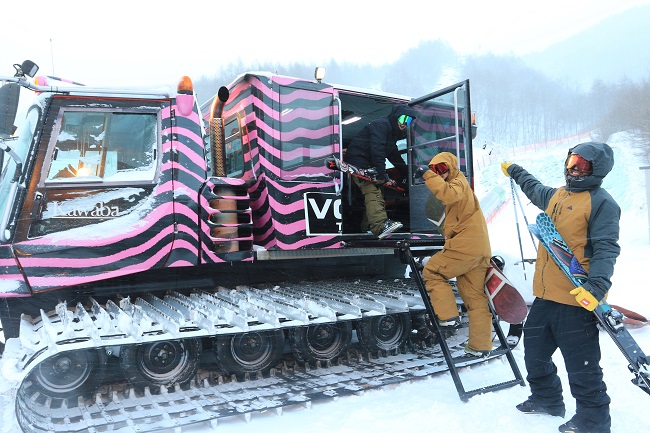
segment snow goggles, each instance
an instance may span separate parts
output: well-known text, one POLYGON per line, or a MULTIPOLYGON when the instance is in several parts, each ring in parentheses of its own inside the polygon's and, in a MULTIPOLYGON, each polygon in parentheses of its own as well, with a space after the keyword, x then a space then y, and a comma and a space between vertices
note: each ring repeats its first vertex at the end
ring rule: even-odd
POLYGON ((399 124, 409 126, 411 123, 413 119, 413 117, 408 115, 400 115, 398 118, 398 122, 399 124))
POLYGON ((567 159, 565 165, 568 170, 576 172, 581 176, 591 175, 592 169, 592 163, 581 156, 577 154, 571 154, 567 159))

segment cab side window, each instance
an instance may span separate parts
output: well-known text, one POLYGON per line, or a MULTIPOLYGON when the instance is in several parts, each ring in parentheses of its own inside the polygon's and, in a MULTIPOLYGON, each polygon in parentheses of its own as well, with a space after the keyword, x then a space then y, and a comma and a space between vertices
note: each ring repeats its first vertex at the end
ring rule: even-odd
POLYGON ((337 137, 334 133, 333 98, 330 93, 286 86, 281 86, 279 90, 280 96, 280 110, 279 124, 281 148, 281 158, 282 180, 322 180, 324 163, 325 159, 336 153, 338 149, 336 143, 337 137))
POLYGON ((242 136, 239 125, 239 119, 236 118, 225 124, 226 172, 228 177, 241 177, 244 171, 244 162, 242 140, 242 136))

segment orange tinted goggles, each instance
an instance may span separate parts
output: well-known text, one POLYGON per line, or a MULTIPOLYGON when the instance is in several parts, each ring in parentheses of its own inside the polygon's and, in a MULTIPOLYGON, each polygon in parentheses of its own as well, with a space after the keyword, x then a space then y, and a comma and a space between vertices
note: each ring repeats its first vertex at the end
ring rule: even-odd
POLYGON ((579 155, 575 154, 571 154, 567 159, 565 164, 567 169, 573 170, 578 172, 581 174, 590 174, 592 170, 592 163, 579 155))

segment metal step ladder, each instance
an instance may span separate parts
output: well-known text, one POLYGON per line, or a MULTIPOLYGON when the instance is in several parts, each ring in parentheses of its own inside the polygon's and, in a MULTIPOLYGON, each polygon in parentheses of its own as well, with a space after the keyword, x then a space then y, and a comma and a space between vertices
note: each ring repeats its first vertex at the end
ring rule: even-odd
POLYGON ((504 353, 509 363, 515 378, 512 380, 483 387, 471 390, 465 390, 459 375, 457 367, 443 333, 435 319, 435 314, 427 291, 419 269, 410 248, 412 247, 408 241, 398 241, 395 246, 398 248, 399 252, 408 263, 411 269, 411 276, 415 279, 428 315, 430 319, 427 324, 430 328, 431 332, 438 337, 444 357, 448 366, 459 396, 462 401, 468 401, 472 396, 489 392, 492 392, 511 387, 518 384, 522 386, 526 385, 503 332, 500 326, 498 317, 490 305, 493 328, 501 344, 495 351, 504 353))

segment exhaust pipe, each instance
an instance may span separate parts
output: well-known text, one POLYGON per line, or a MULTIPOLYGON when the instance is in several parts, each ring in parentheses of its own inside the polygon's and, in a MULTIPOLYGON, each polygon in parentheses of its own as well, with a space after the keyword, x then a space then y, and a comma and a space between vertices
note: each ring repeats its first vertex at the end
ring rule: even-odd
POLYGON ((217 96, 214 100, 211 108, 210 119, 210 146, 212 165, 212 175, 218 177, 226 177, 225 156, 225 137, 223 121, 222 117, 223 109, 229 97, 229 92, 227 88, 223 86, 219 90, 217 96))

